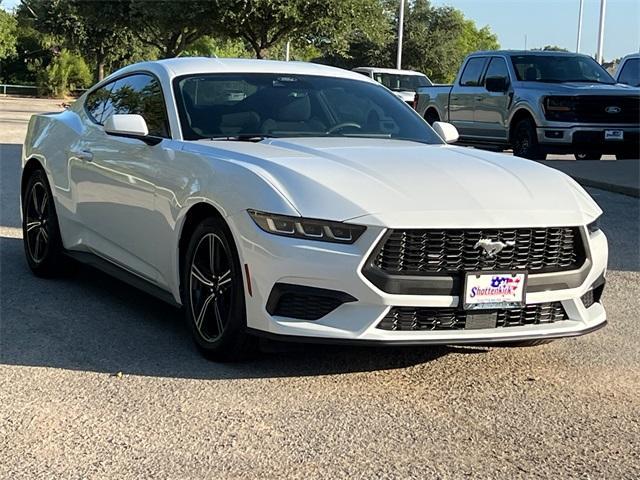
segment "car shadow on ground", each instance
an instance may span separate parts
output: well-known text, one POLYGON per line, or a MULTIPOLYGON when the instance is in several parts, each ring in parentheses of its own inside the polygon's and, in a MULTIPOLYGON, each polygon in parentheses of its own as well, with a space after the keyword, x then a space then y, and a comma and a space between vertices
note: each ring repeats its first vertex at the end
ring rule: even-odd
POLYGON ((336 374, 402 368, 431 361, 451 352, 483 353, 487 350, 482 348, 424 347, 391 347, 380 348, 291 344, 267 342, 261 345, 261 352, 254 359, 236 364, 216 364, 201 357, 194 346, 180 310, 89 267, 80 266, 68 277, 52 280, 34 278, 25 263, 21 239, 1 238, 0 243, 1 260, 0 285, 2 290, 0 328, 0 364, 50 367, 113 374, 117 372, 132 375, 217 379, 281 377, 336 374))

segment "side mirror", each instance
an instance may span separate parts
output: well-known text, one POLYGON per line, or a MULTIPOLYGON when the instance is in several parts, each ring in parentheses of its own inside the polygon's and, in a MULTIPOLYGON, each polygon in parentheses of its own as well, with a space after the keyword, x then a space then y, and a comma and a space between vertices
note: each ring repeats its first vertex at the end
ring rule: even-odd
POLYGON ((489 77, 485 79, 485 88, 490 92, 506 92, 508 88, 508 81, 506 77, 489 77))
POLYGON ((162 138, 149 135, 146 122, 142 116, 137 114, 113 114, 105 121, 104 126, 105 133, 109 135, 118 136, 137 139, 141 140, 150 145, 155 145, 161 142, 162 138))
POLYGON ((459 134, 455 126, 449 123, 437 121, 433 123, 432 127, 437 134, 448 144, 454 143, 459 139, 459 134))

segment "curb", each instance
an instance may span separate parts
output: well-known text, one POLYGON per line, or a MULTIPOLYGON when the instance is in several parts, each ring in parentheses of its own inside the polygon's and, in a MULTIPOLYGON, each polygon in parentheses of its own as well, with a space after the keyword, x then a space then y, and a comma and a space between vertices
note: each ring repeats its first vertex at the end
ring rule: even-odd
POLYGON ((636 198, 640 198, 640 188, 636 187, 632 187, 614 184, 591 179, 569 174, 573 178, 579 183, 584 186, 596 188, 620 194, 631 196, 636 198))

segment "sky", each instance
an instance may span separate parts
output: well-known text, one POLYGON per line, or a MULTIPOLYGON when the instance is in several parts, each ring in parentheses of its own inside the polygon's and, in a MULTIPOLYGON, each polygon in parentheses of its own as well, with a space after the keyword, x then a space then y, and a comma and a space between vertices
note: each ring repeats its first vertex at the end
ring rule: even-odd
MULTIPOLYGON (((479 27, 487 25, 497 34, 501 47, 507 49, 525 49, 525 33, 527 37, 527 48, 539 48, 548 45, 555 45, 575 51, 578 25, 578 16, 580 0, 430 0, 433 5, 449 5, 462 11, 466 17, 474 20, 479 27)), ((640 0, 608 0, 605 18, 604 60, 612 60, 633 52, 638 52, 640 48, 640 0)), ((584 0, 583 26, 580 52, 591 55, 596 54, 600 6, 600 0, 584 0)))
MULTIPOLYGON (((525 49, 525 33, 528 49, 550 45, 557 45, 574 51, 576 46, 579 0, 430 0, 435 6, 449 5, 462 11, 466 17, 474 20, 479 27, 487 25, 497 34, 502 48, 509 49, 525 49)), ((607 0, 605 27, 604 56, 605 60, 611 60, 640 50, 640 0, 607 0)), ((592 55, 596 54, 600 3, 600 0, 584 0, 584 10, 581 52, 592 55)), ((19 0, 3 0, 1 6, 9 10, 19 3, 19 0)))

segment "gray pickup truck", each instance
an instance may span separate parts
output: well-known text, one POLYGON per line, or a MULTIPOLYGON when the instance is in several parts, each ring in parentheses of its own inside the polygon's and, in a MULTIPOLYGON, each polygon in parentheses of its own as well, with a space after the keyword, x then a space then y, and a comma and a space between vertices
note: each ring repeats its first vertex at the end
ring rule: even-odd
POLYGON ((461 143, 501 150, 512 148, 515 155, 532 159, 544 159, 548 153, 572 153, 579 159, 599 159, 604 154, 614 154, 619 158, 640 158, 640 88, 619 84, 591 57, 571 53, 519 51, 490 51, 473 53, 466 58, 453 84, 418 88, 414 108, 431 124, 436 121, 448 121, 458 128, 461 143))

